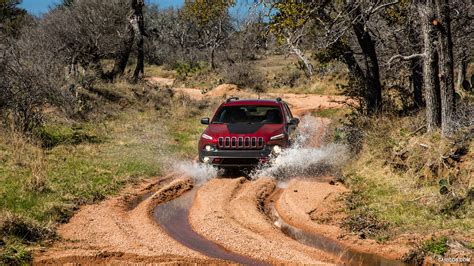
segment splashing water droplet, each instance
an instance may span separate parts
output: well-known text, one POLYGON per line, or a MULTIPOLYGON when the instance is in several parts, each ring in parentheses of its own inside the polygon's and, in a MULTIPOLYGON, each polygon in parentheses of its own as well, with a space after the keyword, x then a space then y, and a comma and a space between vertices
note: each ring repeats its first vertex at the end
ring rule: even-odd
POLYGON ((218 170, 210 165, 200 163, 196 162, 192 162, 188 161, 189 162, 183 162, 176 164, 175 171, 190 177, 193 179, 196 185, 200 185, 204 183, 213 178, 217 177, 218 173, 218 170))
POLYGON ((299 129, 299 134, 295 142, 291 147, 286 149, 277 157, 272 160, 271 164, 255 171, 252 176, 254 179, 265 176, 272 177, 280 181, 286 180, 292 177, 299 176, 316 176, 331 172, 343 165, 348 158, 348 150, 346 146, 341 144, 330 144, 318 147, 308 147, 310 143, 315 143, 320 144, 325 134, 318 134, 324 131, 325 125, 313 116, 306 116, 302 118, 299 129))

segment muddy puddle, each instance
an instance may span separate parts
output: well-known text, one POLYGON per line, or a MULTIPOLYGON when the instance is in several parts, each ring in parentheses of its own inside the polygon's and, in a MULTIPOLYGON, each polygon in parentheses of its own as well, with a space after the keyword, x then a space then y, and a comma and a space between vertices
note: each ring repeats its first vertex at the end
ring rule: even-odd
MULTIPOLYGON (((269 216, 274 223, 284 234, 297 241, 308 246, 330 253, 341 259, 346 265, 367 265, 390 266, 399 266, 408 265, 400 261, 388 259, 378 255, 356 251, 348 248, 336 241, 322 235, 306 231, 288 224, 284 220, 280 218, 274 206, 274 200, 266 202, 267 215, 269 216)), ((280 196, 281 190, 280 193, 276 193, 275 197, 280 196)))
POLYGON ((165 231, 169 235, 181 244, 202 254, 212 258, 220 259, 246 265, 267 265, 266 263, 228 251, 222 247, 196 233, 192 228, 188 219, 189 215, 189 211, 192 205, 196 190, 188 192, 176 199, 159 205, 154 209, 153 214, 155 220, 165 231))

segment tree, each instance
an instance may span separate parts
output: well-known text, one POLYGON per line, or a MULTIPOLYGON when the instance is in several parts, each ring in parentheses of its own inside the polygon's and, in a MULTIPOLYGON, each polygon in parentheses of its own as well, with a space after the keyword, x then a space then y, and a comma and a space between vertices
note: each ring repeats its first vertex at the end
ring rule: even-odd
POLYGON ((438 43, 439 47, 438 51, 439 55, 440 67, 439 73, 440 85, 441 107, 441 129, 444 134, 451 134, 454 128, 454 109, 455 105, 454 100, 454 74, 453 51, 453 46, 451 30, 451 22, 449 2, 448 0, 435 0, 438 20, 434 20, 433 22, 437 27, 438 43))
POLYGON ((18 6, 21 2, 20 0, 0 0, 0 36, 3 40, 7 36, 17 36, 17 35, 25 20, 27 16, 27 12, 23 9, 18 6))
POLYGON ((441 107, 440 90, 438 76, 438 66, 439 62, 438 57, 438 53, 435 46, 435 32, 436 30, 433 23, 435 15, 434 6, 429 0, 426 4, 420 4, 419 9, 423 35, 424 51, 423 84, 424 82, 426 105, 426 122, 428 131, 433 131, 441 125, 441 120, 440 105, 441 107))
POLYGON ((192 28, 196 30, 199 37, 198 42, 199 46, 208 50, 209 63, 214 70, 216 68, 215 55, 219 48, 221 48, 228 40, 233 32, 233 27, 231 22, 231 18, 229 14, 229 8, 235 4, 235 0, 186 0, 180 14, 184 18, 189 20, 196 26, 192 28))
POLYGON ((125 30, 125 37, 122 42, 120 48, 116 57, 113 70, 106 75, 111 79, 113 79, 118 75, 122 75, 124 72, 127 65, 132 48, 135 40, 137 45, 138 52, 137 63, 133 76, 134 80, 138 79, 143 72, 144 68, 144 47, 143 49, 144 42, 143 38, 144 34, 144 23, 143 12, 144 0, 129 0, 129 12, 125 18, 127 22, 125 30))
MULTIPOLYGON (((344 51, 339 50, 336 54, 347 64, 349 69, 358 79, 363 81, 364 87, 363 93, 365 111, 370 115, 376 112, 382 107, 382 86, 380 80, 380 69, 376 46, 372 28, 375 23, 371 23, 372 17, 388 7, 399 2, 397 1, 361 1, 357 0, 337 1, 326 1, 303 1, 299 2, 285 1, 270 1, 272 7, 279 7, 278 11, 272 13, 272 22, 277 28, 276 32, 282 32, 287 34, 297 29, 301 30, 306 25, 311 25, 311 31, 317 33, 312 37, 315 39, 314 43, 318 43, 317 48, 326 50, 331 47, 348 48, 344 51), (359 51, 362 56, 356 57, 359 51)), ((296 40, 300 39, 303 34, 296 34, 296 40)), ((307 69, 312 69, 308 64, 307 69)))
POLYGON ((276 1, 269 4, 271 13, 274 9, 277 12, 271 15, 270 28, 270 32, 274 34, 280 44, 285 44, 290 52, 295 55, 304 64, 307 77, 313 76, 314 68, 312 64, 305 54, 301 47, 304 36, 308 34, 307 27, 310 23, 311 15, 313 11, 312 5, 304 2, 290 1, 276 1))

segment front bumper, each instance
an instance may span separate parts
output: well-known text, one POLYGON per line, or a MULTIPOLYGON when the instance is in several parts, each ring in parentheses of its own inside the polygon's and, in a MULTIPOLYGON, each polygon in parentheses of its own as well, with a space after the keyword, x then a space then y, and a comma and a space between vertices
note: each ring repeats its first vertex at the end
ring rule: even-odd
POLYGON ((204 158, 209 158, 207 163, 211 165, 223 167, 249 167, 256 166, 263 163, 267 163, 269 159, 272 154, 272 150, 273 146, 266 146, 262 149, 256 150, 241 150, 237 149, 231 150, 217 150, 209 151, 201 150, 199 153, 199 158, 200 162, 204 162, 204 158))

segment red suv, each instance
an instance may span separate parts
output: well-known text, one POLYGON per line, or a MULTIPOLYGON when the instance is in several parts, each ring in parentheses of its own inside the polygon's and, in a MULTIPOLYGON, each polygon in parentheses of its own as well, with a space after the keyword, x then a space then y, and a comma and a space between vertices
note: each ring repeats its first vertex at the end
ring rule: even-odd
POLYGON ((199 160, 204 163, 211 164, 220 168, 241 168, 257 166, 257 165, 267 163, 272 155, 276 156, 285 148, 290 145, 290 137, 299 123, 299 119, 293 117, 291 112, 287 104, 279 98, 275 100, 258 100, 260 99, 242 100, 234 97, 225 101, 217 110, 212 119, 206 118, 201 119, 201 123, 208 126, 202 134, 198 144, 199 160))

